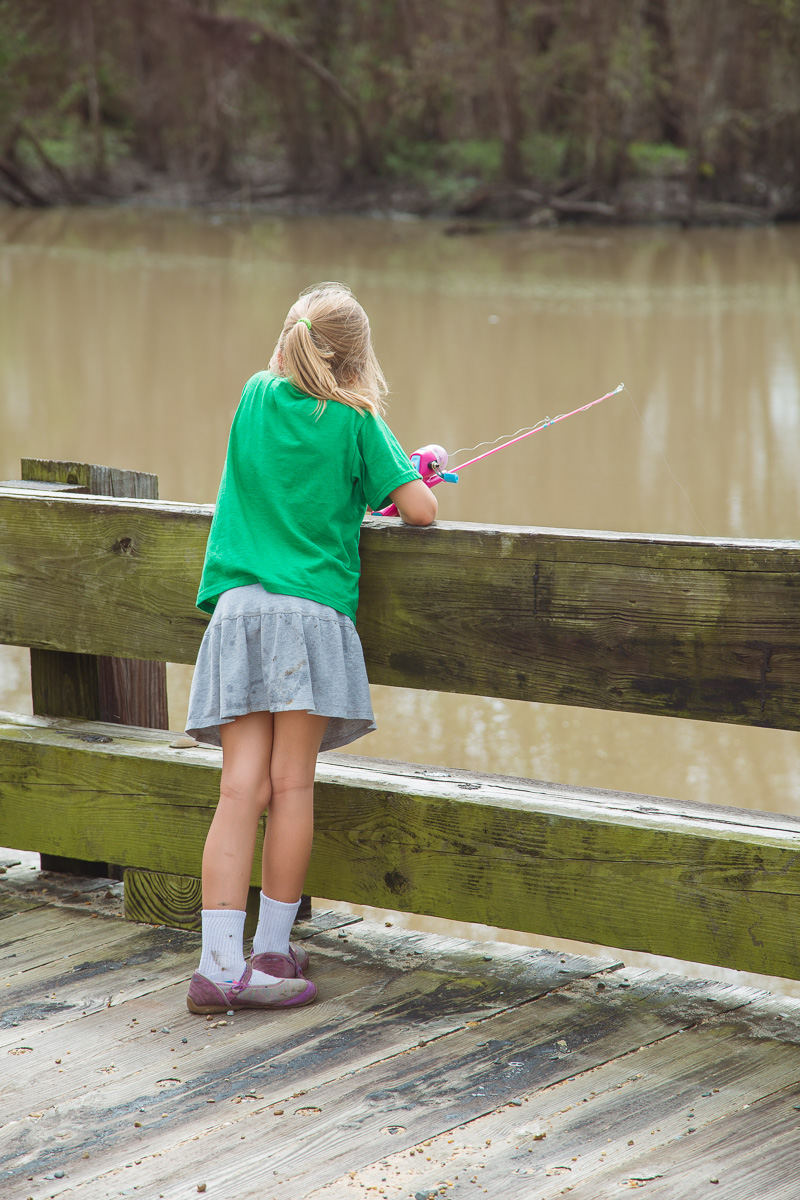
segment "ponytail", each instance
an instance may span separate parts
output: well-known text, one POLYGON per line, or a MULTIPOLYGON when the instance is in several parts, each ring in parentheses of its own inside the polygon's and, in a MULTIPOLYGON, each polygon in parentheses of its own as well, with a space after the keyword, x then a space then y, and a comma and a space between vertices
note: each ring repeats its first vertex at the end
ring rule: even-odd
POLYGON ((329 399, 376 415, 383 414, 388 387, 372 347, 370 327, 366 314, 346 285, 326 283, 304 292, 289 311, 269 366, 275 374, 289 379, 300 390, 317 399, 323 409, 329 399))

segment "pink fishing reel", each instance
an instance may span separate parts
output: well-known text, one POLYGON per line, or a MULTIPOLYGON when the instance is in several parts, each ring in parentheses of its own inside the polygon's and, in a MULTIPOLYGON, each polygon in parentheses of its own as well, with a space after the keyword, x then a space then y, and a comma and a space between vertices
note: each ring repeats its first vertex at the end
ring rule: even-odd
MULTIPOLYGON (((448 455, 446 450, 438 444, 429 444, 414 452, 410 457, 411 463, 419 472, 426 485, 431 488, 443 482, 458 483, 458 475, 447 471, 448 455)), ((393 503, 382 509, 374 511, 374 515, 385 516, 398 515, 398 509, 393 503)))

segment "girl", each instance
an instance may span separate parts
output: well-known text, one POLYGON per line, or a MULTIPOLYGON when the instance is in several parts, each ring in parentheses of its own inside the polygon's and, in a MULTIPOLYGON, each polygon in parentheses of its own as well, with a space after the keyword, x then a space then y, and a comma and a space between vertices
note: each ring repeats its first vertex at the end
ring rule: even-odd
POLYGON ((233 423, 198 595, 198 608, 213 614, 200 649, 191 688, 187 732, 223 748, 220 801, 206 840, 203 861, 202 957, 186 997, 190 1011, 200 1013, 302 1005, 314 1000, 317 988, 305 978, 308 953, 288 942, 312 849, 313 787, 317 752, 342 746, 375 728, 361 645, 353 623, 358 597, 360 526, 368 507, 381 507, 389 495, 407 524, 428 525, 435 519, 437 503, 382 418, 387 385, 373 351, 367 316, 346 286, 327 282, 303 293, 289 311, 268 369, 246 383, 233 423), (259 919, 249 965, 242 954, 245 906, 259 820, 267 809, 259 919))

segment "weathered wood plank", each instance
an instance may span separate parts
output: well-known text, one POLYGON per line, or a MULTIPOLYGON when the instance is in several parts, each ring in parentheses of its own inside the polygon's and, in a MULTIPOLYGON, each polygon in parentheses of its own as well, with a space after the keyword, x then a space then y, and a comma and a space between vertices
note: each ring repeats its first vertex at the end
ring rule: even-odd
POLYGON ((40 1018, 42 1003, 49 1012, 79 1010, 79 1014, 109 1002, 114 990, 108 962, 118 956, 120 961, 125 957, 126 948, 136 944, 124 931, 124 926, 117 919, 111 928, 103 928, 101 921, 91 921, 91 928, 76 924, 66 925, 60 930, 61 942, 54 934, 35 937, 3 953, 0 977, 0 997, 4 1003, 0 1022, 0 1045, 8 1043, 15 1036, 14 1027, 40 1018), (81 984, 77 993, 70 990, 70 984, 81 984), (87 980, 95 980, 87 993, 87 980), (98 980, 103 981, 95 992, 98 980))
POLYGON ((768 552, 743 547, 738 567, 730 546, 690 546, 600 535, 520 530, 507 533, 446 528, 415 551, 404 530, 395 530, 395 540, 362 539, 362 611, 358 624, 374 680, 382 683, 630 711, 767 725, 773 724, 773 684, 789 686, 778 705, 791 729, 800 721, 800 641, 788 627, 800 616, 798 580, 777 570, 780 552, 767 568, 768 552), (749 607, 759 592, 760 616, 749 607))
POLYGON ((36 482, 53 485, 84 488, 88 493, 96 495, 144 499, 158 499, 158 476, 151 473, 87 463, 26 457, 21 460, 22 476, 25 481, 36 482))
POLYGON ((66 915, 46 904, 41 904, 22 912, 17 911, 5 918, 0 926, 0 951, 7 956, 9 949, 16 943, 27 943, 43 934, 49 934, 58 936, 58 932, 66 925, 89 920, 82 915, 71 912, 66 915))
POLYGON ((0 919, 5 919, 10 916, 14 916, 23 911, 33 909, 41 906, 41 902, 36 900, 26 899, 10 896, 4 894, 0 896, 0 919))
POLYGON ((83 914, 95 912, 105 916, 123 916, 122 882, 107 878, 73 876, 40 870, 38 865, 15 870, 0 878, 0 904, 17 905, 17 911, 23 912, 33 904, 60 907, 83 914))
MULTIPOLYGON (((656 1157, 640 1144, 651 1118, 658 1123, 658 1152, 670 1166, 670 1180, 695 1179, 714 1154, 726 1154, 730 1138, 704 1143, 731 1119, 743 1129, 758 1194, 789 1200, 790 1190, 770 1192, 770 1156, 753 1157, 754 1136, 740 1107, 761 1108, 763 1097, 797 1079, 800 1023, 779 1020, 784 1001, 766 1004, 746 989, 628 971, 581 979, 591 962, 504 946, 487 947, 360 924, 344 940, 332 933, 315 938, 315 966, 324 994, 317 1006, 287 1014, 242 1013, 222 1027, 192 1016, 183 1007, 186 979, 90 1011, 88 1018, 52 1026, 46 1013, 21 1028, 6 1062, 6 1123, 0 1138, 0 1160, 9 1189, 64 1169, 64 1178, 47 1180, 47 1196, 104 1195, 123 1187, 175 1197, 205 1181, 210 1192, 252 1198, 265 1194, 257 1166, 270 1159, 269 1194, 280 1198, 356 1196, 380 1183, 387 1200, 407 1198, 394 1172, 416 1188, 453 1178, 454 1169, 470 1167, 494 1195, 552 1197, 568 1186, 588 1200, 650 1168, 656 1157), (568 1178, 544 1173, 570 1147, 568 1178), (381 1164, 386 1181, 362 1174, 371 1164, 381 1164), (688 1109, 697 1115, 697 1134, 687 1136, 688 1109)), ((137 971, 163 970, 169 959, 163 930, 138 930, 112 920, 91 923, 152 939, 155 956, 146 966, 134 965, 128 940, 113 944, 92 967, 131 987, 137 971)), ((788 1151, 788 1124, 777 1107, 757 1127, 764 1144, 774 1131, 788 1151)), ((65 981, 56 975, 49 991, 61 996, 65 981)), ((745 1156, 734 1155, 743 1187, 745 1156)), ((735 1191, 730 1200, 750 1200, 745 1191, 735 1191)), ((178 935, 194 948, 197 937, 178 935)))
MULTIPOLYGON (((104 656, 74 654, 31 648, 31 684, 33 713, 58 717, 75 717, 159 728, 169 728, 165 663, 104 656)), ((22 458, 21 469, 23 479, 40 481, 69 488, 79 482, 94 494, 156 500, 159 496, 157 475, 68 462, 22 458)), ((42 868, 77 874, 108 876, 116 873, 113 865, 89 862, 84 858, 66 858, 43 854, 42 868)))
POLYGON ((79 484, 66 484, 35 480, 21 479, 23 480, 0 480, 0 489, 10 489, 18 491, 28 491, 42 493, 46 492, 75 494, 76 493, 87 494, 90 490, 87 486, 79 484))
MULTIPOLYGON (((710 1177, 720 1181, 712 1190, 724 1200, 752 1200, 754 1194, 760 1200, 795 1200, 800 1192, 800 1156, 798 1152, 798 1123, 797 1106, 800 1101, 800 1086, 795 1082, 774 1095, 751 1104, 748 1110, 735 1112, 695 1137, 687 1138, 662 1154, 654 1153, 647 1161, 647 1173, 663 1175, 648 1186, 656 1200, 685 1200, 686 1194, 700 1195, 699 1186, 708 1194, 710 1177)), ((601 1189, 605 1181, 601 1175, 596 1182, 601 1189)))
MULTIPOLYGON (((75 655, 31 648, 31 667, 33 711, 38 714, 60 717, 76 717, 158 728, 169 728, 165 663, 96 655, 75 655)), ((78 483, 96 495, 158 500, 158 477, 153 474, 89 464, 22 458, 22 479, 69 487, 78 483)))
MULTIPOLYGON (((667 1145, 661 1130, 656 1144, 641 1154, 642 1147, 616 1158, 599 1159, 594 1171, 580 1171, 556 1178, 528 1178, 528 1188, 535 1183, 537 1199, 554 1200, 570 1185, 570 1193, 581 1200, 618 1194, 633 1187, 646 1186, 648 1194, 660 1200, 685 1200, 689 1197, 719 1196, 724 1200, 795 1200, 800 1191, 800 1157, 797 1152, 797 1105, 800 1100, 800 1088, 795 1079, 769 1095, 751 1096, 747 1076, 752 1061, 749 1055, 738 1058, 744 1083, 741 1101, 704 1128, 689 1134, 686 1118, 667 1145)), ((775 1074, 776 1085, 792 1062, 797 1070, 798 1058, 787 1053, 775 1074)), ((499 1182, 501 1171, 485 1172, 489 1185, 499 1182)), ((526 1198, 532 1193, 511 1187, 508 1196, 526 1198)), ((572 1142, 576 1149, 582 1139, 576 1129, 572 1142)))
POLYGON ((168 728, 168 717, 165 663, 134 659, 31 648, 31 663, 33 710, 38 715, 96 720, 156 728, 168 728))
MULTIPOLYGON (((2 963, 0 969, 0 982, 10 985, 5 992, 6 997, 25 991, 35 978, 33 972, 42 967, 48 968, 51 975, 74 971, 77 960, 96 950, 103 951, 117 942, 130 944, 135 933, 153 933, 150 929, 144 930, 130 926, 116 918, 102 918, 94 914, 85 914, 65 909, 58 910, 47 907, 13 918, 13 935, 9 933, 2 949, 2 963), (43 919, 44 912, 57 913, 57 919, 48 924, 43 919)), ((11 925, 12 921, 5 921, 2 926, 11 925)))
MULTIPOLYGON (((0 1136, 0 1156, 13 1176, 52 1171, 53 1163, 68 1164, 68 1188, 77 1176, 115 1165, 115 1157, 155 1153, 249 1109, 236 1107, 245 1093, 258 1093, 264 1109, 265 1091, 289 1099, 300 1089, 328 1082, 417 1046, 421 1038, 433 1039, 483 1019, 613 963, 493 946, 493 963, 487 965, 482 948, 454 939, 358 927, 347 942, 329 934, 312 950, 323 998, 315 1007, 277 1014, 241 1013, 233 1021, 207 1022, 185 1011, 185 982, 132 1000, 123 1014, 116 1006, 92 1012, 87 1019, 21 1040, 31 1051, 7 1059, 9 1104, 16 1084, 25 1086, 26 1108, 44 1117, 24 1119, 0 1136), (82 1153, 91 1153, 92 1163, 84 1163, 82 1153), (217 1109, 208 1108, 208 1098, 216 1099, 217 1109), (98 1145, 97 1129, 105 1134, 98 1145)), ((121 964, 115 978, 131 973, 121 964)))
MULTIPOLYGON (((197 931, 201 929, 202 889, 201 880, 196 877, 128 868, 124 872, 125 898, 125 915, 129 920, 166 925, 175 928, 197 931)), ((260 903, 260 886, 250 886, 246 904, 245 938, 253 935, 258 922, 260 903)))
MULTIPOLYGON (((627 970, 590 971, 612 964, 501 945, 488 946, 359 923, 345 934, 322 933, 311 946, 322 998, 316 1006, 280 1014, 241 1013, 223 1025, 195 1017, 184 1009, 185 983, 199 944, 196 935, 142 928, 56 909, 65 945, 77 926, 109 935, 70 961, 26 972, 40 980, 17 998, 41 1009, 2 1034, 6 1085, 0 1103, 0 1168, 5 1196, 104 1197, 124 1190, 176 1200, 205 1182, 208 1194, 253 1198, 336 1200, 378 1194, 397 1200, 460 1176, 448 1192, 552 1200, 566 1188, 582 1200, 616 1195, 644 1181, 659 1200, 714 1194, 729 1200, 794 1200, 800 1177, 796 1148, 800 1023, 798 1002, 737 987, 627 970), (87 1009, 52 1011, 80 996, 95 998, 87 1009)), ((24 919, 49 937, 54 927, 36 911, 15 917, 20 934, 24 919)))
POLYGON ((107 654, 193 663, 207 619, 194 606, 212 511, 211 506, 190 506, 166 502, 81 497, 87 507, 79 510, 67 506, 71 497, 54 496, 33 500, 31 494, 4 490, 0 494, 0 642, 84 653, 107 654))
POLYGON ((198 931, 201 925, 202 889, 200 880, 196 877, 128 868, 124 873, 125 897, 125 914, 128 919, 153 924, 163 915, 163 923, 172 927, 198 931))
MULTIPOLYGON (((97 1170, 96 1128, 103 1123, 107 1151, 131 1155, 134 1115, 143 1124, 149 1153, 208 1126, 211 1114, 205 1103, 209 1095, 222 1104, 246 1091, 270 1092, 277 1098, 289 1098, 295 1090, 351 1075, 352 1069, 414 1049, 422 1039, 437 1041, 454 1028, 472 1027, 513 1004, 527 1004, 544 989, 575 978, 577 960, 562 955, 526 954, 517 948, 493 948, 493 965, 487 965, 481 948, 444 938, 358 929, 345 950, 338 938, 329 938, 329 953, 321 958, 320 983, 331 996, 316 1007, 266 1020, 259 1014, 237 1014, 234 1026, 210 1034, 205 1023, 176 1008, 167 991, 151 998, 145 1021, 139 1003, 131 1008, 139 1023, 128 1020, 123 1028, 126 1046, 112 1045, 113 1013, 108 1009, 92 1017, 91 1030, 81 1021, 70 1062, 64 1053, 66 1030, 51 1034, 21 1061, 10 1061, 11 1072, 26 1080, 26 1103, 34 1110, 46 1109, 48 1139, 41 1158, 25 1159, 25 1168, 48 1169, 58 1148, 62 1162, 72 1162, 92 1138, 92 1165, 77 1164, 81 1170, 97 1170), (53 1140, 54 1133, 67 1133, 77 1104, 82 1115, 79 1144, 72 1138, 53 1140), (160 1079, 179 1079, 180 1085, 162 1092, 155 1084, 160 1079), (50 1065, 54 1057, 62 1057, 58 1077, 50 1065), (407 951, 415 966, 404 965, 398 955, 407 951), (185 1050, 178 1042, 182 1033, 191 1041, 185 1050), (60 1121, 56 1121, 58 1105, 67 1105, 60 1121), (160 1112, 167 1111, 169 1122, 165 1127, 160 1112), (168 1035, 160 1030, 165 1021, 170 1026, 168 1035), (390 959, 386 948, 397 950, 390 959)), ((681 1006, 680 1023, 714 1009, 705 1001, 681 1006)), ((7 1150, 20 1153, 19 1130, 12 1130, 7 1150)), ((226 1106, 213 1124, 243 1110, 226 1106)), ((663 1021, 657 1020, 650 1030, 663 1032, 663 1021)), ((721 1003, 740 1002, 740 997, 726 997, 721 1003)))
MULTIPOLYGON (((332 1200, 379 1186, 390 1200, 438 1189, 444 1180, 458 1178, 462 1185, 475 1176, 491 1196, 553 1200, 567 1189, 584 1198, 613 1195, 646 1180, 655 1188, 654 1174, 675 1187, 675 1200, 709 1194, 710 1177, 721 1177, 721 1195, 728 1196, 727 1148, 718 1133, 746 1107, 760 1106, 765 1097, 797 1082, 800 1047, 775 1037, 759 1001, 735 1012, 644 1046, 634 1055, 617 1056, 589 1071, 515 1098, 516 1104, 499 1107, 477 1119, 437 1135, 420 1154, 405 1149, 357 1171, 351 1183, 350 1173, 311 1193, 306 1200, 332 1200), (763 1036, 744 1032, 742 1017, 749 1013, 763 1036)), ((760 1162, 752 1153, 752 1140, 748 1129, 750 1191, 740 1200, 758 1195, 774 1181, 769 1156, 760 1162)), ((768 1139, 769 1133, 757 1119, 759 1132, 768 1139)))
MULTIPOLYGON (((362 600, 358 619, 371 679, 379 683, 795 729, 800 725, 800 542, 718 540, 443 524, 424 530, 376 520, 366 523, 362 534, 362 600)), ((206 619, 193 606, 212 511, 211 507, 73 496, 40 496, 10 490, 0 492, 0 641, 42 648, 193 662, 206 619)))
MULTIPOLYGON (((169 1145, 158 1120, 148 1119, 150 1155, 139 1163, 130 1180, 145 1192, 164 1179, 185 1180, 187 1168, 214 1193, 252 1199, 263 1195, 263 1180, 256 1179, 255 1158, 271 1162, 270 1195, 283 1200, 293 1200, 348 1169, 353 1169, 403 1145, 409 1147, 470 1120, 511 1099, 530 1086, 551 1085, 703 1019, 715 1011, 714 989, 696 987, 689 998, 676 980, 671 997, 668 983, 647 975, 645 989, 597 989, 583 983, 431 1038, 427 1029, 407 1051, 375 1062, 367 1073, 351 1070, 318 1086, 308 1069, 292 1078, 301 1083, 302 1092, 290 1091, 290 1079, 275 1081, 275 1058, 241 1072, 230 1065, 225 1080, 213 1079, 183 1097, 181 1124, 169 1145), (243 1113, 235 1101, 248 1087, 264 1096, 243 1113), (217 1119, 212 1127, 201 1104, 213 1097, 217 1119), (657 988, 663 993, 661 1006, 653 1006, 651 998, 657 988), (574 1050, 561 1049, 566 1034, 574 1050), (236 1141, 237 1154, 228 1149, 236 1141)), ((108 1148, 102 1180, 132 1158, 127 1148, 108 1148)), ((168 1114, 180 1100, 177 1088, 162 1099, 168 1114)), ((729 988, 728 1003, 746 1003, 746 992, 729 988)), ((296 1068, 315 1062, 298 1050, 296 1068)))
MULTIPOLYGON (((80 1028, 22 1029, 14 1035, 34 1045, 33 1055, 6 1063, 5 1084, 26 1086, 30 1102, 57 1104, 84 1097, 108 1109, 124 1105, 152 1090, 150 1071, 173 1067, 189 1111, 195 1107, 194 1090, 215 1088, 222 1098, 237 1091, 227 1076, 238 1071, 248 1074, 266 1071, 281 1096, 301 1085, 319 1084, 416 1046, 423 1035, 432 1039, 530 1000, 556 984, 561 985, 609 965, 609 961, 568 956, 564 975, 556 972, 556 956, 543 954, 514 963, 514 955, 496 960, 506 969, 502 978, 476 954, 463 951, 453 939, 400 938, 395 940, 400 951, 414 945, 413 966, 386 954, 387 938, 376 955, 368 935, 344 948, 338 938, 321 946, 312 943, 314 970, 322 999, 312 1008, 300 1010, 287 1022, 281 1014, 238 1013, 234 1019, 209 1023, 188 1012, 184 1003, 189 976, 166 987, 155 988, 127 1004, 130 1014, 112 1013, 107 1007, 93 1010, 91 1025, 79 1020, 80 1028), (53 1080, 52 1056, 66 1057, 67 1048, 81 1059, 62 1063, 64 1079, 53 1080), (107 1078, 94 1078, 111 1059, 117 1070, 107 1078)), ((133 942, 125 936, 92 961, 107 964, 116 987, 130 985, 144 967, 131 964, 133 942)), ((156 944, 156 964, 165 965, 166 953, 156 944)), ((121 937, 127 931, 124 923, 114 922, 121 937)), ((180 1115, 180 1102, 172 1110, 180 1115)))
POLYGON ((33 648, 30 652, 33 710, 36 714, 72 718, 83 718, 97 721, 102 719, 97 665, 98 659, 91 655, 33 648))
MULTIPOLYGON (((22 726, 13 718, 0 726, 0 780, 0 837, 21 849, 38 849, 64 856, 78 856, 169 873, 199 876, 204 841, 218 798, 221 754, 198 748, 187 751, 169 749, 170 734, 140 730, 135 735, 114 725, 22 718, 22 726), (42 755, 41 737, 44 730, 51 749, 42 755), (104 751, 96 756, 86 751, 104 751)), ((254 864, 254 885, 260 879, 254 864)))
MULTIPOLYGON (((58 926, 0 951, 0 1002, 0 1050, 34 1038, 39 1056, 23 1068, 29 1074, 30 1063, 40 1063, 48 1070, 48 1060, 40 1055, 52 1032, 53 1057, 76 1048, 75 1033, 60 1031, 67 1023, 126 1004, 134 1004, 136 1020, 149 1030, 157 1017, 159 1030, 178 1015, 187 1032, 201 1028, 184 1007, 189 978, 200 958, 200 938, 169 930, 132 927, 130 923, 89 921, 84 916, 78 925, 69 921, 69 910, 61 908, 58 926), (156 1001, 151 997, 163 991, 163 997, 156 1001)), ((357 987, 375 983, 375 973, 367 977, 351 970, 333 971, 323 964, 324 986, 341 997, 357 987)), ((569 978, 608 966, 608 960, 588 960, 569 957, 569 978)), ((111 1017, 108 1023, 108 1036, 93 1048, 98 1052, 118 1034, 121 1018, 111 1017)), ((312 923, 302 932, 312 943, 317 931, 312 923)), ((337 916, 329 911, 320 922, 322 931, 337 916)), ((8 1064, 6 1083, 13 1081, 13 1064, 8 1064)), ((540 977, 548 976, 545 967, 540 964, 540 977)), ((346 923, 360 920, 343 914, 346 923)), ((87 1086, 94 1086, 86 1075, 87 1086)))
MULTIPOLYGON (((108 922, 92 921, 92 931, 73 930, 74 946, 44 962, 7 979, 0 987, 4 1013, 0 1022, 0 1046, 9 1047, 21 1042, 28 1044, 33 1033, 43 1036, 48 1031, 133 1000, 145 1010, 152 1002, 146 999, 164 989, 174 988, 184 998, 187 982, 199 959, 199 943, 195 936, 179 931, 138 927, 119 919, 108 922)), ((64 1051, 70 1048, 70 1034, 64 1034, 64 1051)))
MULTIPOLYGON (((800 822, 789 817, 673 802, 459 772, 439 772, 328 754, 319 760, 316 788, 316 840, 307 886, 315 895, 647 951, 792 978, 800 975, 800 822)), ((18 716, 0 722, 0 837, 23 849, 36 846, 58 854, 83 854, 140 868, 198 876, 205 836, 217 801, 220 754, 210 749, 170 749, 168 734, 144 731, 121 734, 114 726, 90 726, 108 731, 110 742, 84 742, 70 734, 87 726, 18 716)), ((258 884, 261 864, 254 859, 252 882, 258 884)))

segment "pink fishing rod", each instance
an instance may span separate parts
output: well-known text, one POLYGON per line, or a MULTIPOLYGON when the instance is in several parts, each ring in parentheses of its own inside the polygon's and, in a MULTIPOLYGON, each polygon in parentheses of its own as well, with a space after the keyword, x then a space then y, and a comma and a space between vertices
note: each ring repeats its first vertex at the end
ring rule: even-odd
POLYGON ((625 389, 622 382, 612 391, 599 398, 565 414, 561 414, 553 418, 546 418, 531 429, 467 461, 456 466, 454 471, 458 472, 471 465, 538 432, 543 429, 585 411, 625 389))
MULTIPOLYGON (((419 471, 424 482, 431 488, 443 482, 457 483, 459 478, 457 472, 550 426, 589 409, 623 390, 625 384, 621 383, 613 390, 603 396, 569 412, 552 418, 545 418, 534 427, 482 453, 464 463, 457 465, 454 472, 445 470, 448 464, 448 454, 445 449, 435 443, 422 448, 410 456, 411 462, 419 471)), ((397 515, 398 511, 394 503, 373 512, 377 516, 386 516, 397 515)))

